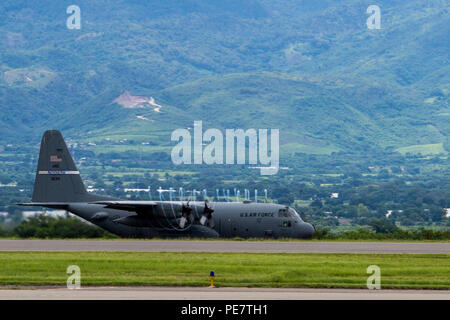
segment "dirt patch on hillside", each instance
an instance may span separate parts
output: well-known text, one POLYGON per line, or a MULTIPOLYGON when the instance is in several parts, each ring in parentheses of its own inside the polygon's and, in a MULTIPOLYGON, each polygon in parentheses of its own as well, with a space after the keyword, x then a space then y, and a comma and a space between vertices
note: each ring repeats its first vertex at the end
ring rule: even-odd
POLYGON ((161 112, 161 110, 162 106, 156 103, 153 97, 136 96, 132 96, 129 91, 125 91, 125 92, 113 101, 119 104, 126 108, 144 108, 151 107, 156 112, 161 112))

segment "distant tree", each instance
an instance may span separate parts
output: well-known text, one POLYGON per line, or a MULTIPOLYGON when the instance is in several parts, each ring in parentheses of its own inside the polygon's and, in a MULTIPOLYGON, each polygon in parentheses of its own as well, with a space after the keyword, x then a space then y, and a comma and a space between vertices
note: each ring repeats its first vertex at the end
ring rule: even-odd
POLYGON ((123 184, 122 181, 118 180, 115 180, 113 184, 115 189, 119 188, 119 189, 123 188, 123 184))
POLYGON ((13 181, 10 176, 9 176, 5 174, 0 174, 0 183, 4 184, 8 184, 12 182, 13 181))
POLYGON ((357 208, 357 213, 358 217, 366 217, 370 215, 370 211, 364 204, 360 203, 357 208))
POLYGON ((13 210, 13 212, 8 214, 8 216, 12 221, 15 224, 19 224, 23 219, 23 215, 22 211, 18 210, 13 210))
POLYGON ((322 208, 323 206, 322 201, 318 199, 314 200, 310 205, 310 206, 318 208, 322 208))
POLYGON ((387 169, 382 169, 378 174, 379 177, 383 179, 389 178, 390 174, 389 176, 389 173, 387 169))
POLYGON ((278 198, 278 203, 285 205, 290 205, 294 202, 294 198, 293 196, 289 194, 290 195, 281 196, 283 197, 278 198))
POLYGON ((400 168, 396 166, 395 166, 391 167, 391 169, 392 173, 396 174, 400 174, 402 172, 400 168))
POLYGON ((370 226, 374 229, 376 233, 393 233, 399 230, 398 229, 398 228, 388 220, 386 218, 382 218, 380 219, 375 219, 368 223, 369 227, 370 226))

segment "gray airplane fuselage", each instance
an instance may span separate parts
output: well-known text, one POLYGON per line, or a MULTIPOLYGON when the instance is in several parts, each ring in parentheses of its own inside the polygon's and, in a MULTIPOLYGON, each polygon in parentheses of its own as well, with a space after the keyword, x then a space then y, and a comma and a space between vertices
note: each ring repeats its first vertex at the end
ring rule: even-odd
MULTIPOLYGON (((247 238, 251 237, 260 238, 311 238, 315 230, 309 223, 305 223, 292 208, 276 204, 268 203, 238 202, 210 202, 209 207, 214 210, 214 227, 205 226, 197 223, 190 224, 183 228, 179 227, 178 222, 181 215, 173 205, 182 202, 154 201, 159 204, 156 208, 159 212, 159 219, 147 219, 135 222, 122 223, 117 221, 122 218, 126 219, 130 213, 126 211, 106 208, 102 205, 83 203, 69 203, 67 210, 98 226, 122 237, 142 238, 191 237, 224 237, 228 238, 237 237, 247 238)), ((202 215, 201 208, 204 202, 190 202, 190 206, 193 207, 193 215, 197 217, 202 215)))

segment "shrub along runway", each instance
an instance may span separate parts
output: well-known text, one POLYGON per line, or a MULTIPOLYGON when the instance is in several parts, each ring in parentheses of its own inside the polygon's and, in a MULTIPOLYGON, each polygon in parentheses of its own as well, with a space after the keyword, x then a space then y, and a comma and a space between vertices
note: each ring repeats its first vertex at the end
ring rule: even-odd
POLYGON ((139 252, 231 252, 300 253, 439 253, 450 254, 450 242, 348 242, 332 241, 328 242, 320 241, 224 241, 166 240, 0 240, 0 251, 94 251, 139 252))
POLYGON ((216 276, 215 285, 219 287, 271 287, 334 288, 366 288, 367 278, 367 266, 378 265, 381 271, 381 285, 383 289, 450 289, 450 254, 372 254, 304 253, 272 253, 176 252, 46 252, 24 251, 8 252, 2 251, 0 255, 0 285, 27 286, 39 285, 44 286, 48 285, 65 286, 68 276, 66 272, 68 266, 75 265, 80 266, 82 286, 207 286, 209 282, 209 272, 214 269, 216 276))

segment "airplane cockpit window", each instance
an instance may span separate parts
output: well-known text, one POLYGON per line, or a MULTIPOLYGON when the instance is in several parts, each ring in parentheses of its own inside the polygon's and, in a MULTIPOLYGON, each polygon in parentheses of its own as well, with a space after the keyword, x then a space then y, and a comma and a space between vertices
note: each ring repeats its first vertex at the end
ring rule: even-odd
POLYGON ((289 217, 289 212, 284 208, 282 209, 280 209, 278 215, 280 217, 289 217))
POLYGON ((298 218, 300 218, 300 216, 296 211, 296 210, 290 207, 289 207, 288 211, 289 211, 291 217, 298 218))
POLYGON ((286 208, 280 209, 278 215, 279 217, 290 218, 297 219, 295 220, 301 219, 299 215, 293 208, 290 207, 286 208))

